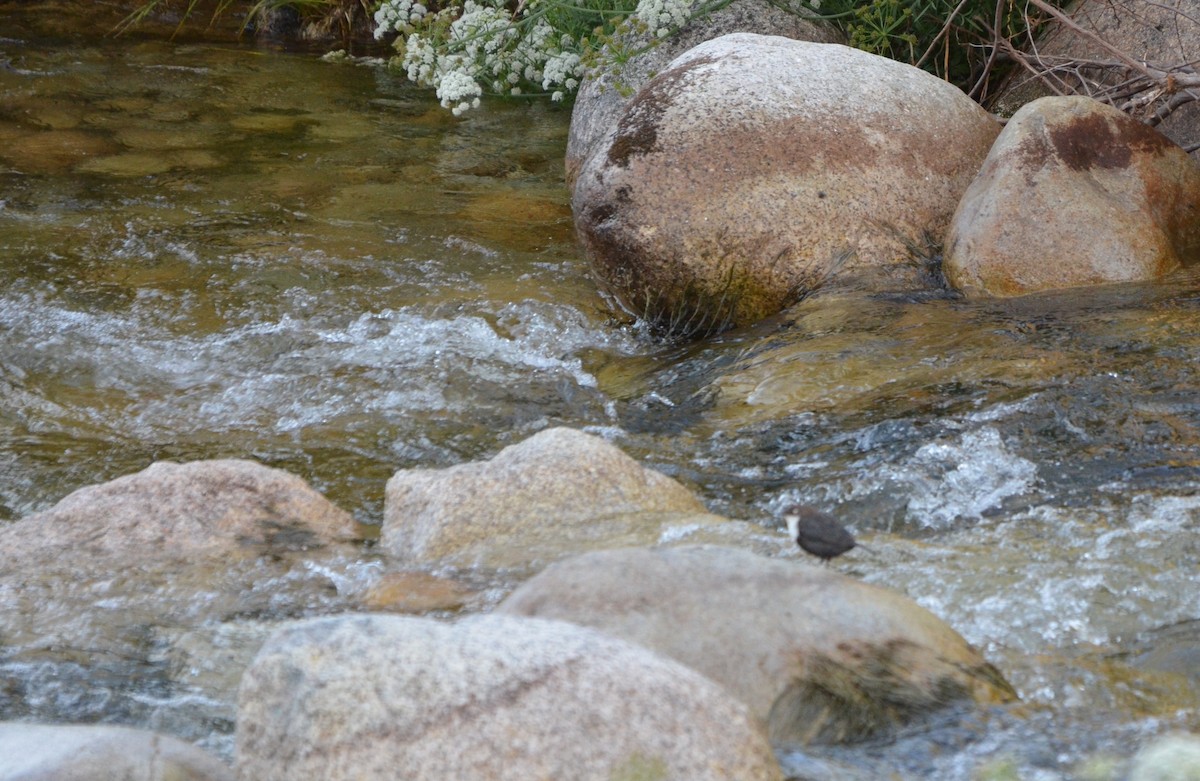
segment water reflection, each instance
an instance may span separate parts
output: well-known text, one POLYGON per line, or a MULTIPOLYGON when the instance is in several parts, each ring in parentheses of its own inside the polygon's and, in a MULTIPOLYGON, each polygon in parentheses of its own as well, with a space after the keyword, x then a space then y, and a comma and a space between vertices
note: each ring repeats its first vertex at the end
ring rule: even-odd
MULTIPOLYGON (((1197 425, 1200 278, 1185 273, 1169 283, 979 303, 830 291, 767 323, 692 345, 658 343, 607 310, 575 248, 560 166, 569 116, 553 106, 493 103, 461 122, 383 71, 234 47, 118 41, 71 46, 5 37, 0 45, 0 223, 0 521, 49 506, 74 488, 128 474, 160 458, 251 457, 299 474, 363 521, 379 522, 384 481, 399 467, 459 464, 560 423, 606 433, 631 455, 690 484, 714 511, 772 526, 774 509, 793 499, 835 510, 871 547, 842 565, 858 576, 907 592, 985 650, 1021 691, 1029 710, 954 723, 872 751, 825 757, 867 777, 894 770, 966 779, 985 758, 1014 755, 1020 765, 1064 772, 1087 752, 1124 747, 1170 723, 1199 727, 1194 691, 1169 670, 1133 663, 1167 647, 1187 659, 1196 642, 1158 631, 1200 617, 1197 425)), ((132 597, 120 622, 76 623, 96 595, 44 583, 15 599, 22 613, 2 627, 0 718, 114 719, 160 727, 227 752, 232 717, 229 675, 286 612, 267 597, 281 591, 315 612, 353 606, 379 568, 371 550, 251 587, 252 606, 189 619, 144 612, 132 597), (79 631, 51 645, 39 637, 56 615, 79 631)), ((481 610, 513 584, 468 572, 481 610)), ((165 580, 155 585, 186 606, 202 585, 165 580)))

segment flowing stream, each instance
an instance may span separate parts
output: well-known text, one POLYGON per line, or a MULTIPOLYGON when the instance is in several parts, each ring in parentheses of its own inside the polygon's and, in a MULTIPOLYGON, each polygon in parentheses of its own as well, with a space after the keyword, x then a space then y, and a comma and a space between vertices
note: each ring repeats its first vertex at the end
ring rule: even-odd
MULTIPOLYGON (((1022 695, 1022 705, 995 713, 960 714, 885 743, 783 756, 791 771, 854 778, 1070 778, 1120 767, 1145 740, 1173 729, 1200 730, 1200 360, 1200 275, 1182 274, 1167 283, 975 303, 946 295, 818 294, 773 321, 694 344, 664 344, 606 306, 575 243, 561 165, 570 111, 549 104, 493 102, 459 120, 385 69, 234 45, 48 36, 25 23, 19 5, 0 14, 0 524, 49 507, 74 489, 134 472, 159 459, 250 458, 297 473, 365 524, 380 524, 384 482, 396 469, 479 460, 552 424, 583 428, 609 438, 633 457, 686 483, 717 513, 752 522, 755 538, 779 540, 774 512, 793 499, 836 511, 867 545, 833 566, 907 594, 949 622, 1001 669, 1022 695)), ((172 732, 228 757, 232 748, 234 674, 274 620, 295 614, 268 598, 290 588, 310 612, 332 611, 382 564, 369 546, 357 558, 312 563, 306 573, 259 583, 261 606, 225 620, 159 627, 147 613, 144 641, 101 652, 107 613, 53 582, 24 608, 60 640, 50 644, 22 615, 0 619, 0 719, 131 723, 172 732)), ((494 604, 514 584, 480 574, 473 611, 494 604)), ((184 606, 205 596, 195 583, 162 583, 163 594, 184 606)))

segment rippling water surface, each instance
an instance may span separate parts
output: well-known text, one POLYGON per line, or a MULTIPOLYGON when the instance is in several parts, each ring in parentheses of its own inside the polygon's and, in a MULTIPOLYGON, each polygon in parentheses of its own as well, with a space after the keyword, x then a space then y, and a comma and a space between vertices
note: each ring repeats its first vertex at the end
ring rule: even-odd
MULTIPOLYGON (((397 468, 444 466, 487 456, 552 424, 588 428, 692 487, 716 512, 758 523, 769 537, 778 505, 797 498, 837 511, 868 545, 836 564, 853 575, 906 592, 980 646, 1022 693, 1020 709, 953 720, 884 745, 785 758, 796 771, 822 763, 854 776, 973 778, 983 768, 1016 768, 1026 777, 1064 778, 1108 756, 1127 757, 1146 739, 1174 727, 1197 729, 1200 679, 1200 450, 1200 278, 996 303, 844 292, 815 296, 774 321, 689 346, 660 343, 604 305, 575 246, 561 169, 569 112, 546 104, 493 103, 459 121, 382 69, 244 47, 120 39, 48 40, 0 14, 0 524, 50 506, 74 489, 136 471, 161 458, 250 457, 297 473, 368 525, 381 522, 383 483, 397 468)), ((106 616, 94 592, 51 585, 25 608, 39 618, 0 625, 0 718, 133 722, 173 732, 228 754, 232 727, 231 674, 277 618, 268 595, 292 590, 311 611, 336 610, 381 566, 369 549, 356 559, 313 562, 288 576, 256 583, 234 619, 188 623, 194 583, 160 584, 182 606, 169 625, 125 601, 121 621, 144 629, 106 646, 106 616)), ((476 610, 495 602, 511 584, 482 578, 476 610)))

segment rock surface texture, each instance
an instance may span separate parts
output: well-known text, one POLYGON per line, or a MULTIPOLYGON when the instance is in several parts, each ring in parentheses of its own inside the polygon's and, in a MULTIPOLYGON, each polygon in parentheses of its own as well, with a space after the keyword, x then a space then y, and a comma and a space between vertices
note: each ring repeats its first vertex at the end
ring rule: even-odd
POLYGON ((630 549, 590 553, 554 564, 518 588, 497 610, 501 614, 571 621, 644 646, 679 661, 717 681, 748 705, 752 714, 767 726, 772 743, 785 749, 816 742, 849 742, 873 737, 951 703, 969 701, 984 703, 1009 701, 1016 696, 1000 674, 946 624, 905 597, 822 568, 719 547, 697 546, 658 550, 630 549))
POLYGON ((173 734, 199 739, 234 716, 233 700, 240 672, 269 628, 256 628, 255 619, 271 620, 292 611, 349 609, 351 597, 340 594, 325 568, 358 551, 357 540, 358 524, 296 476, 251 462, 219 460, 180 464, 161 462, 135 474, 73 492, 52 508, 0 527, 0 640, 7 664, 44 670, 39 685, 3 691, 9 712, 50 719, 59 711, 45 703, 60 700, 80 722, 113 714, 142 714, 152 724, 166 711, 173 734), (248 626, 246 642, 222 643, 223 631, 248 626), (159 702, 163 692, 173 692, 170 706, 159 702))
MULTIPOLYGON (((679 55, 705 41, 736 32, 767 34, 799 40, 838 43, 841 37, 831 26, 784 11, 766 0, 736 0, 704 17, 692 20, 665 39, 655 39, 651 31, 625 33, 606 48, 610 51, 615 47, 632 51, 645 51, 620 63, 614 62, 585 78, 580 86, 574 103, 565 158, 566 179, 569 187, 573 186, 581 166, 602 138, 614 131, 621 113, 638 90, 679 55)), ((703 3, 698 0, 693 5, 693 10, 703 3)))
POLYGON ((715 684, 683 666, 638 647, 568 624, 487 615, 451 625, 426 619, 378 615, 356 615, 298 622, 269 639, 243 680, 239 701, 236 766, 242 781, 303 781, 327 779, 434 781, 473 779, 528 781, 651 779, 694 781, 781 779, 781 772, 764 737, 744 707, 715 684))
POLYGON ((594 547, 656 542, 663 528, 674 524, 718 522, 695 496, 672 478, 643 467, 615 446, 598 437, 568 428, 547 429, 485 461, 463 464, 440 470, 412 469, 399 471, 387 482, 382 547, 391 555, 406 562, 439 562, 488 567, 519 567, 540 559, 557 558, 594 547))
POLYGON ((191 745, 171 737, 143 730, 111 726, 46 725, 9 722, 0 724, 0 781, 234 781, 234 772, 214 757, 191 745))
POLYGON ((1008 296, 1095 284, 1158 279, 1184 265, 1200 261, 1200 168, 1183 150, 1150 127, 1109 106, 1085 97, 1046 97, 1028 104, 1015 114, 1000 135, 981 170, 964 195, 946 236, 944 268, 948 282, 970 294, 1008 296))
POLYGON ((267 546, 295 551, 358 538, 358 528, 352 517, 326 500, 296 475, 240 459, 182 463, 158 462, 140 472, 75 491, 49 509, 0 528, 0 548, 12 555, 58 558, 67 550, 77 560, 101 557, 118 557, 128 564, 138 560, 224 556, 231 552, 267 546))
POLYGON ((705 333, 760 320, 803 297, 840 271, 868 269, 897 277, 896 286, 912 280, 911 249, 942 235, 957 204, 999 131, 999 124, 957 88, 919 69, 847 47, 750 34, 732 34, 701 44, 677 58, 638 92, 620 117, 616 128, 586 161, 575 186, 572 203, 580 241, 603 286, 630 311, 674 333, 705 333))

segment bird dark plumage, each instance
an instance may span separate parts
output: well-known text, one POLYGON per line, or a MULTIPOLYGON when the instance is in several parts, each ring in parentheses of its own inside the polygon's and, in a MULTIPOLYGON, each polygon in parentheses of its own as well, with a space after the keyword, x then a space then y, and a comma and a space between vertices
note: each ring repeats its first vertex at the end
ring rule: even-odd
POLYGON ((782 515, 787 524, 789 534, 803 550, 826 561, 845 553, 857 545, 853 537, 833 516, 806 505, 791 505, 783 509, 782 515))

